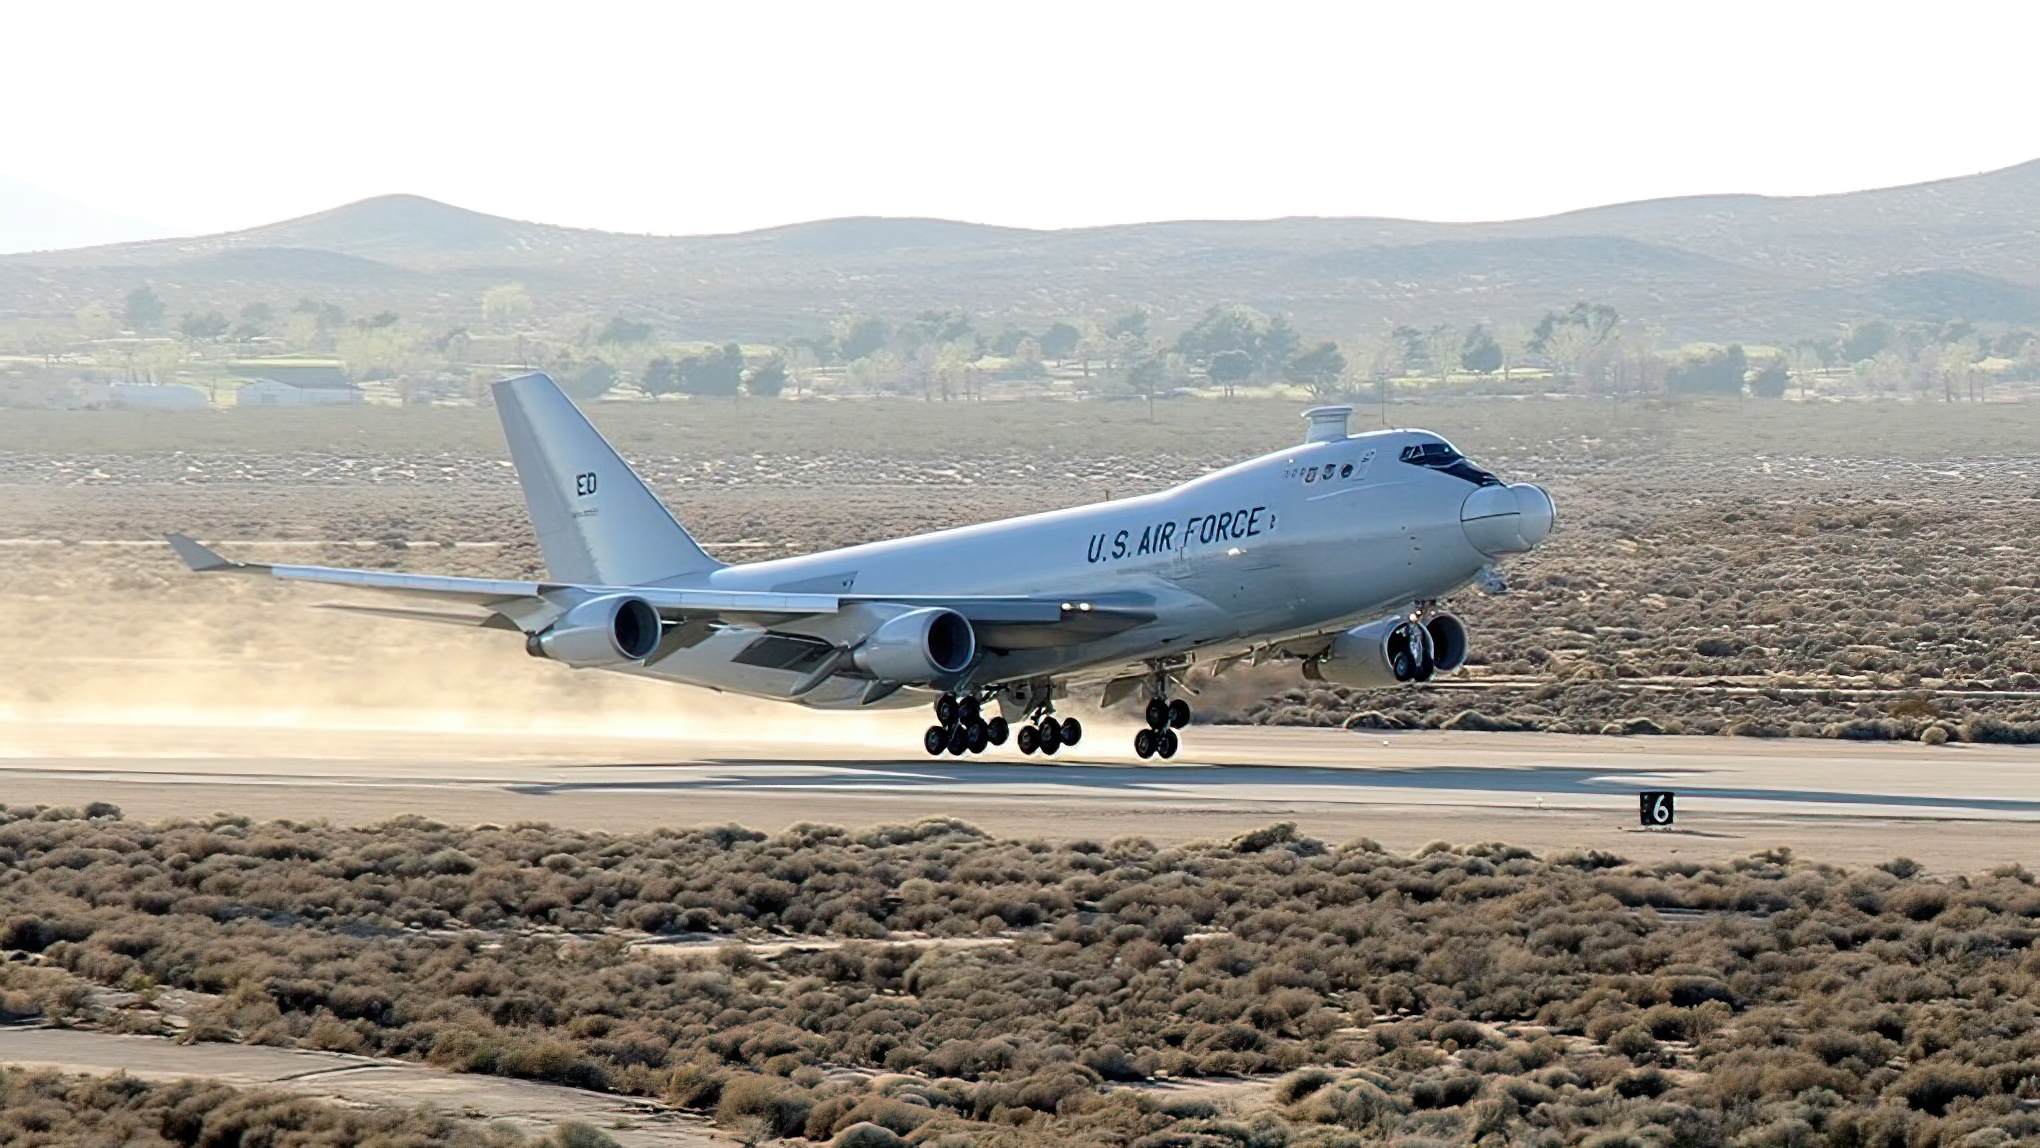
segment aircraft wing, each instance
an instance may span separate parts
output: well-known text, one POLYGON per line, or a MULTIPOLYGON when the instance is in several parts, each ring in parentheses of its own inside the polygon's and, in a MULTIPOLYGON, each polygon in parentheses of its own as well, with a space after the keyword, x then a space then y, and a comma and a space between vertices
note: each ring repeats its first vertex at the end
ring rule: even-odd
MULTIPOLYGON (((621 593, 645 600, 665 617, 677 620, 701 616, 720 617, 733 622, 770 625, 775 620, 837 612, 841 600, 835 595, 772 592, 587 585, 567 583, 487 579, 314 566, 236 562, 227 559, 185 535, 173 534, 168 540, 180 558, 194 571, 265 575, 283 580, 366 589, 481 607, 518 623, 557 611, 559 594, 589 597, 621 593)), ((367 610, 392 616, 419 617, 420 611, 367 610)))
POLYGON ((253 563, 230 560, 183 534, 171 534, 168 542, 193 571, 264 575, 286 581, 359 588, 477 608, 487 613, 321 603, 323 607, 381 616, 493 628, 540 629, 569 601, 612 594, 644 599, 669 623, 719 621, 762 628, 802 618, 833 614, 853 603, 948 608, 970 619, 982 643, 995 649, 1041 648, 1078 643, 1117 633, 1152 620, 1156 616, 1147 594, 1107 594, 1076 598, 989 596, 846 595, 640 586, 609 586, 545 581, 501 580, 301 565, 253 563))

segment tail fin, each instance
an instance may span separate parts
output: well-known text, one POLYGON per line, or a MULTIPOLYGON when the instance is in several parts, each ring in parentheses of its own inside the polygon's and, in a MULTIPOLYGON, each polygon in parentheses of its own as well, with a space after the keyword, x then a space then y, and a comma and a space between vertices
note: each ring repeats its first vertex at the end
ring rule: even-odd
POLYGON ((604 585, 637 585, 719 568, 547 375, 535 372, 493 383, 492 390, 511 454, 551 577, 557 581, 604 585))

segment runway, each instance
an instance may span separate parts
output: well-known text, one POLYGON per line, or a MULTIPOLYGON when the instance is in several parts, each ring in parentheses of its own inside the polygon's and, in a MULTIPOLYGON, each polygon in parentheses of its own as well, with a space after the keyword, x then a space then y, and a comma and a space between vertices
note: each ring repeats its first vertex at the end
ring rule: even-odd
POLYGON ((1283 819, 1334 842, 1363 834, 1405 850, 1430 840, 1505 840, 1535 849, 1604 848, 1635 857, 1730 857, 1781 844, 1827 860, 1863 862, 1904 854, 1937 867, 1966 870, 2017 861, 2040 867, 2040 747, 1682 737, 1629 738, 1449 732, 1375 733, 1257 727, 1191 727, 1178 760, 1141 762, 1123 748, 1130 731, 1096 724, 1082 745, 1053 759, 1023 757, 1010 747, 983 756, 931 758, 867 743, 840 749, 804 736, 736 738, 342 722, 175 721, 157 717, 0 720, 0 782, 7 804, 111 802, 144 819, 228 811, 257 816, 367 823, 410 812, 454 824, 527 820, 614 831, 735 822, 770 831, 805 820, 854 826, 953 815, 1003 835, 1067 839, 1141 834, 1162 841, 1225 836, 1283 819), (1639 832, 1636 793, 1647 788, 1677 791, 1680 815, 1674 832, 1639 832))

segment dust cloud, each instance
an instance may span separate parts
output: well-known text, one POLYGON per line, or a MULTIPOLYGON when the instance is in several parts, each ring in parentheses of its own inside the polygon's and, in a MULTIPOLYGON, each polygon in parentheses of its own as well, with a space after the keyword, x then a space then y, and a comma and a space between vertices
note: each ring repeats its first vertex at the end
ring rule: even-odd
MULTIPOLYGON (((326 596, 315 590, 223 578, 199 578, 165 566, 167 554, 117 555, 84 567, 56 552, 22 559, 40 568, 0 595, 0 632, 14 635, 8 673, 0 676, 0 722, 68 727, 74 750, 90 753, 91 729, 227 728, 253 737, 270 730, 302 746, 306 734, 361 732, 447 733, 670 742, 676 746, 742 741, 764 745, 899 748, 916 744, 927 717, 919 708, 867 713, 825 712, 601 671, 576 670, 525 656, 517 634, 340 614, 312 608, 326 596)), ((131 732, 114 739, 132 747, 131 732)))

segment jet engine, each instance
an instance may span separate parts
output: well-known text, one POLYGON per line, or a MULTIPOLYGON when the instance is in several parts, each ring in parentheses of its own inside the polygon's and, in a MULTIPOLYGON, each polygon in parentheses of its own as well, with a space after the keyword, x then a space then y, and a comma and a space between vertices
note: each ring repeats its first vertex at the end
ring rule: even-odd
POLYGON ((1321 656, 1302 664, 1305 678, 1364 688, 1386 687, 1429 679, 1434 668, 1430 634, 1425 626, 1405 616, 1392 616, 1340 633, 1321 656))
POLYGON ((1426 616, 1423 625, 1428 638, 1434 670, 1438 673, 1451 673, 1465 665, 1470 646, 1470 634, 1464 623, 1452 613, 1440 611, 1426 616))
POLYGON ((656 609, 642 599, 619 595, 594 598, 574 605, 543 631, 527 636, 526 649, 532 656, 552 659, 576 668, 608 667, 640 662, 652 654, 661 639, 662 625, 656 609))
POLYGON ((923 684, 948 678, 968 668, 978 653, 974 631, 968 619, 955 611, 937 607, 910 609, 883 621, 851 654, 853 664, 861 671, 883 681, 923 684))

